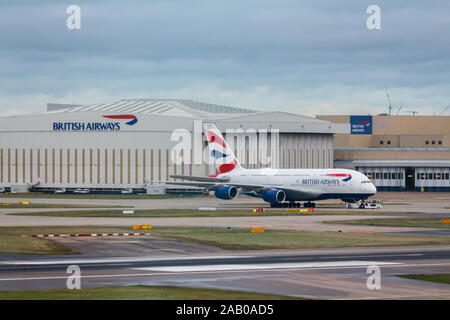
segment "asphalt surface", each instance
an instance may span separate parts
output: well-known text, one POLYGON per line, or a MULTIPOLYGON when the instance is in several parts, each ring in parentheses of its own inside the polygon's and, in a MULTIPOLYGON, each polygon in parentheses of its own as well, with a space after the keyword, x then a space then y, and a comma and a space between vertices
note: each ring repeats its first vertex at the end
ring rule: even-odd
POLYGON ((78 256, 62 258, 35 257, 34 259, 4 261, 0 263, 0 290, 11 290, 65 288, 68 275, 66 271, 69 265, 80 266, 82 287, 92 287, 116 285, 173 285, 203 288, 229 289, 328 299, 450 299, 450 291, 448 285, 436 284, 399 278, 395 275, 421 272, 426 273, 450 271, 450 246, 424 246, 417 248, 403 248, 399 247, 385 248, 360 248, 325 250, 293 250, 276 253, 272 251, 268 252, 241 251, 233 254, 217 255, 213 252, 208 255, 159 257, 109 257, 105 258, 78 256), (371 266, 379 266, 381 273, 381 290, 368 290, 366 283, 369 276, 366 269, 371 266))
MULTIPOLYGON (((68 275, 66 271, 69 265, 80 266, 82 287, 141 285, 164 285, 236 290, 278 294, 321 299, 450 299, 450 285, 405 279, 396 276, 403 274, 450 273, 450 246, 380 247, 308 250, 268 250, 230 251, 208 246, 173 240, 152 238, 150 239, 128 238, 84 238, 60 238, 55 240, 83 254, 70 256, 46 256, 7 254, 0 254, 0 290, 12 290, 66 288, 68 275), (369 266, 378 266, 381 271, 381 290, 372 290, 367 287, 368 271, 369 266)), ((0 226, 73 226, 80 225, 129 226, 133 224, 152 224, 156 226, 254 227, 319 231, 338 231, 406 233, 429 235, 450 235, 449 230, 434 230, 423 228, 413 228, 333 225, 321 222, 334 220, 419 217, 450 218, 450 193, 386 193, 377 194, 377 198, 388 199, 391 205, 385 205, 382 210, 391 212, 388 217, 380 211, 378 216, 356 215, 316 216, 240 217, 146 218, 100 218, 25 216, 13 216, 6 214, 16 212, 74 210, 70 209, 0 209, 0 226), (421 212, 408 216, 404 212, 421 212)), ((242 196, 236 201, 219 200, 213 197, 200 197, 157 200, 31 199, 35 203, 70 203, 88 205, 125 205, 140 209, 153 209, 213 207, 231 209, 249 209, 266 206, 259 200, 242 196)), ((341 205, 328 201, 316 210, 348 210, 341 205)), ((17 202, 28 199, 3 199, 2 202, 17 202)))

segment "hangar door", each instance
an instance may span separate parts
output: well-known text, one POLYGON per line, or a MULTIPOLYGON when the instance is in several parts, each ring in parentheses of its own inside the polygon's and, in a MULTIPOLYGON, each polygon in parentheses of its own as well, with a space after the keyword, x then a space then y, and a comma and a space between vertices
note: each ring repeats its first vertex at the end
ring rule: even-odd
POLYGON ((413 167, 406 167, 405 170, 405 187, 406 191, 414 191, 415 189, 415 168, 413 167))

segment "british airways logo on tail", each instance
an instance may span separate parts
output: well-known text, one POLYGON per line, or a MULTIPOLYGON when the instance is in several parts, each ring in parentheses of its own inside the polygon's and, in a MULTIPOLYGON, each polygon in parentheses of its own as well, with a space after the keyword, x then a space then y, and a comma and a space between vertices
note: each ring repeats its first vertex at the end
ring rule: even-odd
POLYGON ((210 177, 215 177, 220 174, 229 172, 234 170, 238 164, 238 163, 234 157, 233 153, 225 141, 221 136, 220 132, 215 132, 212 130, 205 130, 205 135, 209 144, 211 152, 211 157, 215 158, 217 170, 217 174, 210 175, 210 177), (221 151, 217 150, 220 149, 221 151))
POLYGON ((211 156, 217 159, 222 158, 226 158, 228 155, 217 150, 212 150, 211 152, 211 156))

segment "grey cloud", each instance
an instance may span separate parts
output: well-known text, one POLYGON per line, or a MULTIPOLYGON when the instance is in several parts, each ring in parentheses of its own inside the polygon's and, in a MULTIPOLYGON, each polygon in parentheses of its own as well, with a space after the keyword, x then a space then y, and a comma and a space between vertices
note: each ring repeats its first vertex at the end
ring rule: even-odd
POLYGON ((410 94, 408 98, 419 103, 424 99, 412 95, 413 89, 440 97, 436 104, 444 103, 449 98, 450 74, 450 22, 448 18, 450 3, 438 0, 431 3, 420 1, 335 1, 330 3, 323 1, 252 0, 246 1, 88 1, 20 1, 0 2, 0 64, 0 94, 43 94, 53 96, 75 95, 90 89, 97 89, 112 97, 117 90, 138 93, 144 92, 189 93, 199 95, 198 85, 213 83, 217 86, 210 90, 221 100, 220 89, 248 102, 251 97, 257 105, 266 105, 268 99, 262 94, 246 95, 245 90, 262 87, 288 105, 295 105, 301 98, 296 93, 318 95, 307 99, 317 104, 343 104, 346 95, 340 95, 337 102, 335 90, 352 87, 356 94, 346 99, 359 99, 367 103, 363 96, 372 91, 378 92, 378 104, 386 97, 382 93, 385 86, 410 94), (70 31, 65 28, 66 7, 75 2, 82 7, 82 30, 70 31), (365 10, 369 4, 379 4, 382 11, 382 30, 370 31, 365 27, 365 10), (292 97, 290 104, 280 97, 292 97))

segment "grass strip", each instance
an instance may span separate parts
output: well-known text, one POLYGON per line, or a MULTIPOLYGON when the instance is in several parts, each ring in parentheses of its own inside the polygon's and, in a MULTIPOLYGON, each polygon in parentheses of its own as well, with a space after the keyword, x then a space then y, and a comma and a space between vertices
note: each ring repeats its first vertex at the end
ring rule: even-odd
MULTIPOLYGON (((232 250, 296 249, 331 248, 381 246, 410 245, 429 245, 450 244, 450 237, 442 236, 427 236, 349 232, 338 232, 322 231, 318 232, 271 229, 266 229, 264 233, 251 233, 249 228, 172 227, 161 227, 153 226, 150 237, 138 238, 144 241, 152 241, 153 237, 158 237, 190 242, 232 250)), ((21 235, 42 234, 99 233, 132 232, 131 227, 117 227, 76 226, 72 227, 0 227, 0 253, 41 254, 76 254, 77 252, 65 246, 58 241, 47 238, 37 238, 25 237, 21 235)), ((96 241, 102 241, 99 237, 96 241)))
POLYGON ((154 227, 152 231, 153 235, 161 237, 186 241, 232 250, 253 250, 276 249, 301 249, 324 248, 358 247, 377 246, 418 245, 427 245, 450 244, 450 237, 440 236, 426 236, 353 232, 338 232, 322 231, 318 232, 308 231, 283 230, 273 229, 266 229, 264 233, 250 233, 250 229, 204 228, 199 227, 195 228, 154 227))
POLYGON ((165 286, 124 286, 122 287, 83 288, 79 290, 58 289, 19 291, 0 291, 0 300, 296 300, 300 298, 278 295, 224 290, 192 288, 165 286))
POLYGON ((397 277, 399 277, 414 280, 419 280, 445 284, 450 284, 450 273, 445 273, 447 274, 419 274, 401 275, 397 275, 397 277))
POLYGON ((77 233, 81 234, 88 233, 102 233, 125 232, 129 232, 131 231, 130 227, 97 227, 93 226, 61 227, 44 227, 0 227, 0 253, 29 254, 34 254, 43 255, 47 254, 58 255, 77 254, 79 253, 61 244, 57 241, 53 241, 47 238, 39 238, 23 237, 23 235, 42 234, 64 234, 77 233))
POLYGON ((427 228, 446 229, 450 229, 450 223, 442 223, 443 218, 392 218, 390 219, 372 219, 350 220, 342 220, 324 221, 324 223, 334 224, 353 225, 379 226, 405 227, 427 228))

